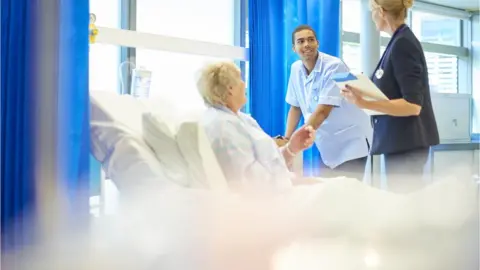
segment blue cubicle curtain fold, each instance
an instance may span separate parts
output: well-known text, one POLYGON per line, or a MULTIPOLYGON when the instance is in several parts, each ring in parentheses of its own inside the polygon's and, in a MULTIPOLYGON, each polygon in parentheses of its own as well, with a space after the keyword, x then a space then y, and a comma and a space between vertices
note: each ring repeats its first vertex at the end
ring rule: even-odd
POLYGON ((1 0, 1 160, 1 217, 1 251, 15 247, 15 243, 22 244, 28 237, 28 230, 27 214, 33 214, 33 206, 35 198, 34 181, 34 162, 33 141, 34 115, 32 106, 34 89, 32 83, 33 79, 32 60, 33 47, 32 2, 19 0, 1 0))
POLYGON ((73 224, 87 224, 80 221, 86 220, 89 214, 88 191, 89 165, 89 106, 88 83, 88 46, 89 0, 46 1, 38 0, 2 0, 1 67, 1 128, 1 204, 2 252, 30 244, 36 239, 36 233, 40 224, 45 225, 49 223, 38 223, 43 214, 40 210, 55 210, 63 208, 50 208, 60 201, 65 212, 59 213, 62 217, 67 216, 73 224))
POLYGON ((265 131, 271 135, 283 134, 285 125, 285 104, 284 100, 285 68, 285 60, 283 48, 284 33, 282 20, 284 10, 282 1, 276 0, 248 0, 249 51, 250 69, 249 79, 250 97, 250 104, 251 114, 265 131))
MULTIPOLYGON (((285 98, 291 64, 298 59, 292 49, 291 33, 299 24, 308 24, 314 28, 320 43, 320 51, 335 56, 339 56, 341 42, 340 41, 340 0, 285 0, 281 1, 275 0, 249 0, 249 27, 250 93, 251 114, 265 131, 272 136, 285 133, 286 119, 288 108, 285 98)), ((311 176, 319 174, 320 154, 315 146, 304 152, 304 173, 311 176)))
POLYGON ((90 146, 89 117, 90 108, 89 101, 89 0, 60 0, 59 17, 60 22, 59 29, 59 60, 58 67, 60 72, 58 82, 58 124, 57 128, 58 134, 57 158, 58 166, 58 178, 65 184, 70 208, 68 212, 73 214, 74 219, 87 220, 89 213, 90 146))

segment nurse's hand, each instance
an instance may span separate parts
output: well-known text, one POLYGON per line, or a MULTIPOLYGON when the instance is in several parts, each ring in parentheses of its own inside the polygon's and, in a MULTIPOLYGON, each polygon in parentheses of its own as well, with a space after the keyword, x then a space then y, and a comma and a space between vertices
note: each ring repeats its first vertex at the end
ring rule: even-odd
POLYGON ((311 125, 307 125, 303 126, 294 132, 291 137, 289 141, 289 150, 296 154, 297 153, 311 147, 314 141, 316 132, 311 125))
POLYGON ((346 87, 341 90, 341 93, 344 98, 349 102, 356 105, 361 108, 365 108, 365 104, 366 102, 361 96, 359 88, 351 86, 352 85, 346 85, 346 87))

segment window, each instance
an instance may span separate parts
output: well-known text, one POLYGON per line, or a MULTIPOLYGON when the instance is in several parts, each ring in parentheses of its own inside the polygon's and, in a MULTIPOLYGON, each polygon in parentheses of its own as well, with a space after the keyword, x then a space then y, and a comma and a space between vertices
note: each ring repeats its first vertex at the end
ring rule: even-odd
MULTIPOLYGON (((118 46, 99 44, 95 43, 90 45, 89 60, 89 88, 94 91, 119 91, 119 84, 118 69, 120 58, 120 49, 118 46)), ((120 0, 90 0, 90 7, 91 13, 94 13, 96 17, 95 26, 100 27, 119 28, 120 24, 120 0)))
POLYGON ((98 28, 98 26, 102 27, 119 28, 120 26, 120 0, 90 0, 89 5, 90 3, 90 12, 96 14, 96 21, 95 23, 98 28))
MULTIPOLYGON (((458 57, 453 55, 449 55, 427 52, 425 52, 429 76, 430 89, 432 92, 445 93, 458 93, 458 57)), ((361 61, 359 44, 343 42, 343 60, 352 71, 353 73, 357 73, 361 72, 361 61)), ((385 46, 381 46, 381 55, 386 50, 385 46)))
POLYGON ((97 44, 90 44, 89 63, 89 88, 93 91, 120 91, 119 85, 120 79, 118 70, 120 62, 120 47, 111 45, 97 44))
POLYGON ((343 0, 342 3, 342 30, 346 32, 351 32, 360 33, 361 23, 361 1, 359 0, 343 0))
MULTIPOLYGON (((458 57, 452 55, 448 55, 428 52, 425 52, 425 56, 427 64, 429 79, 430 88, 431 92, 444 93, 458 93, 458 57)), ((381 48, 382 55, 386 48, 383 45, 381 48)))
MULTIPOLYGON (((360 33, 362 25, 362 14, 361 10, 362 10, 361 0, 342 0, 342 31, 347 32, 360 33)), ((386 33, 380 31, 380 35, 384 37, 391 37, 386 33)))
POLYGON ((221 44, 234 45, 235 39, 235 4, 236 0, 205 0, 201 1, 195 0, 137 0, 137 31, 169 36, 209 42, 221 44))
POLYGON ((249 114, 250 114, 250 97, 249 78, 249 63, 247 60, 245 63, 245 70, 243 74, 244 76, 244 80, 246 87, 246 93, 247 101, 243 109, 243 112, 249 114))
POLYGON ((457 46, 461 46, 461 20, 456 18, 446 17, 438 15, 417 11, 412 11, 412 29, 415 34, 421 42, 426 42, 445 45, 457 46))
MULTIPOLYGON (((189 0, 137 0, 137 31, 150 33, 173 37, 191 39, 193 43, 199 41, 225 45, 242 46, 244 42, 246 33, 240 33, 241 28, 240 23, 246 24, 246 17, 240 18, 246 14, 241 14, 238 4, 246 1, 228 0, 207 0, 203 1, 189 0)), ((230 61, 233 59, 224 59, 213 57, 182 53, 146 50, 137 50, 136 61, 136 67, 143 67, 152 71, 152 79, 150 97, 165 95, 175 99, 180 98, 178 106, 203 106, 203 102, 196 89, 195 78, 200 68, 208 62, 224 60, 230 61)), ((246 65, 242 64, 242 72, 247 75, 246 65)))
POLYGON ((359 44, 343 42, 342 53, 342 58, 346 65, 348 66, 352 73, 360 73, 361 71, 361 65, 360 48, 359 44))
POLYGON ((440 54, 436 53, 425 52, 426 59, 428 68, 430 88, 432 92, 445 93, 458 93, 458 56, 440 54))
POLYGON ((207 63, 231 59, 223 59, 219 58, 195 55, 160 51, 142 50, 137 50, 137 67, 143 66, 152 71, 152 76, 150 97, 154 98, 160 96, 164 97, 175 102, 175 105, 179 108, 199 108, 203 105, 203 101, 197 91, 196 84, 196 77, 200 69, 207 63))

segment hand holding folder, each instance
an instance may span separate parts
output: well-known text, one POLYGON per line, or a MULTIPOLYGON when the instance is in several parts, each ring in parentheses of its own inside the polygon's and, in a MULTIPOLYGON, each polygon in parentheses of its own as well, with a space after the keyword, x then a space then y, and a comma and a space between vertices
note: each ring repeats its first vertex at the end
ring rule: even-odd
MULTIPOLYGON (((354 74, 347 72, 349 73, 338 73, 333 75, 332 79, 340 89, 344 89, 347 84, 352 86, 358 88, 362 97, 366 100, 388 100, 388 97, 366 76, 362 74, 356 75, 352 75, 354 74)), ((365 112, 370 115, 380 115, 385 114, 380 112, 364 109, 365 112)))

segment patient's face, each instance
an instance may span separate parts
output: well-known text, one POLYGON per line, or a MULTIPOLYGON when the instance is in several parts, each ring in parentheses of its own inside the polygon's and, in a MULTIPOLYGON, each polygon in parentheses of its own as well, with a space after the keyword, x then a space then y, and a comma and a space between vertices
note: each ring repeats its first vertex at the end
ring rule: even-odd
POLYGON ((245 83, 242 79, 240 73, 232 86, 230 86, 230 101, 231 105, 230 106, 232 110, 237 111, 241 109, 246 103, 246 100, 245 83))
POLYGON ((293 50, 299 55, 302 60, 308 60, 313 59, 316 57, 319 45, 318 41, 316 38, 314 33, 310 30, 303 30, 296 33, 295 32, 295 37, 294 42, 295 42, 293 50))
POLYGON ((237 87, 236 92, 238 96, 238 100, 240 108, 244 106, 245 105, 247 100, 246 99, 245 83, 240 77, 239 83, 237 87))

